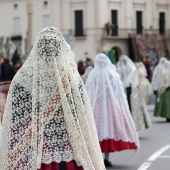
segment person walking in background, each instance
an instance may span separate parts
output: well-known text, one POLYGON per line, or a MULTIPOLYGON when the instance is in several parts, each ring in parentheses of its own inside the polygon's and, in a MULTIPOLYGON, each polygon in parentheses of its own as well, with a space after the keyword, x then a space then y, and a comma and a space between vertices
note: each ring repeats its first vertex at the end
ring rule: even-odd
POLYGON ((85 68, 86 68, 83 61, 81 60, 80 60, 77 65, 78 65, 78 71, 81 77, 85 72, 85 68))
POLYGON ((105 170, 94 121, 93 115, 88 97, 84 85, 80 76, 77 71, 77 65, 74 59, 74 54, 58 29, 52 27, 48 27, 41 30, 36 39, 32 50, 27 60, 22 67, 17 73, 12 81, 8 95, 0 133, 0 170, 11 170, 15 169, 22 170, 49 170, 105 170))
POLYGON ((14 68, 16 73, 20 68, 21 68, 23 63, 22 62, 21 60, 18 60, 15 65, 14 68))
POLYGON ((100 53, 95 58, 94 64, 94 68, 89 75, 86 82, 86 87, 88 95, 90 99, 92 108, 94 115, 96 125, 99 139, 102 152, 105 153, 104 163, 106 167, 110 167, 113 165, 109 161, 109 153, 111 152, 120 151, 128 149, 135 149, 139 148, 139 141, 136 129, 128 107, 128 105, 120 77, 116 71, 116 67, 111 63, 108 57, 104 54, 100 53))
POLYGON ((12 62, 14 67, 17 62, 18 61, 22 60, 21 59, 17 49, 16 49, 12 57, 12 62))
POLYGON ((139 132, 139 130, 143 130, 148 128, 151 127, 151 123, 150 119, 145 102, 139 89, 139 82, 138 77, 137 70, 135 65, 129 57, 125 55, 123 55, 119 57, 119 60, 117 64, 118 70, 118 74, 119 72, 125 90, 128 98, 129 107, 131 110, 132 116, 136 126, 136 128, 139 132))
POLYGON ((92 68, 94 64, 92 59, 90 58, 86 58, 86 69, 88 66, 92 66, 92 68))
POLYGON ((170 122, 170 61, 163 57, 162 57, 159 62, 158 64, 155 68, 153 74, 152 82, 152 86, 157 98, 156 101, 156 103, 154 111, 154 116, 157 116, 162 117, 167 119, 167 122, 170 122))
POLYGON ((9 59, 5 58, 4 58, 2 63, 1 66, 1 81, 11 81, 13 78, 15 74, 15 71, 12 65, 10 64, 9 59))
POLYGON ((88 58, 86 58, 86 66, 84 74, 81 76, 84 83, 85 83, 90 73, 93 68, 94 64, 92 59, 88 58))
POLYGON ((153 95, 153 92, 151 84, 147 78, 146 79, 147 75, 147 72, 145 67, 143 63, 141 62, 139 62, 134 65, 136 65, 139 81, 139 89, 142 96, 144 100, 146 105, 149 105, 151 96, 153 95))

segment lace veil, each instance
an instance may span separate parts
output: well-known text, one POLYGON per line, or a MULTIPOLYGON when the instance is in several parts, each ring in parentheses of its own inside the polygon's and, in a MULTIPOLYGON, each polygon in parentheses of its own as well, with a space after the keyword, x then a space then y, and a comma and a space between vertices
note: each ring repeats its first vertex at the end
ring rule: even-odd
POLYGON ((137 70, 139 81, 147 77, 147 71, 143 63, 141 62, 137 62, 139 63, 135 63, 137 70))
POLYGON ((122 57, 121 55, 117 64, 118 69, 118 73, 120 74, 122 82, 123 82, 124 88, 126 88, 130 86, 131 85, 133 87, 137 87, 139 84, 137 72, 136 66, 135 65, 129 57, 125 55, 122 55, 122 57))
POLYGON ((152 87, 150 82, 149 81, 146 77, 147 77, 147 71, 143 63, 144 62, 139 62, 134 65, 136 65, 139 81, 139 88, 140 92, 144 99, 146 104, 149 104, 150 98, 153 93, 152 87))
POLYGON ((128 105, 121 80, 119 75, 116 70, 116 67, 113 65, 105 54, 99 53, 95 58, 94 64, 94 68, 89 75, 86 82, 86 87, 88 95, 90 99, 95 118, 97 128, 98 132, 99 140, 102 141, 105 139, 113 139, 117 141, 121 140, 129 142, 134 142, 139 148, 139 142, 135 127, 129 110, 128 105))
POLYGON ((152 83, 153 90, 157 91, 158 90, 162 88, 165 88, 170 87, 170 61, 168 60, 164 57, 162 57, 159 61, 158 65, 155 68, 153 74, 152 81, 151 85, 152 83))
MULTIPOLYGON (((85 84, 86 86, 87 92, 91 102, 92 109, 94 109, 96 100, 97 100, 99 96, 102 96, 103 91, 105 91, 108 87, 106 86, 110 86, 110 88, 112 88, 110 85, 110 79, 109 75, 114 74, 118 75, 116 71, 116 67, 112 64, 108 57, 104 54, 100 53, 95 57, 94 64, 94 68, 90 73, 85 84), (99 73, 102 72, 102 74, 99 73), (98 89, 95 88, 97 87, 98 89), (105 82, 107 83, 104 83, 105 82)), ((106 101, 106 98, 102 101, 104 102, 104 100, 106 101)))
POLYGON ((83 170, 101 170, 105 169, 100 148, 98 143, 98 139, 94 121, 93 115, 83 82, 77 71, 77 66, 74 60, 74 54, 64 39, 60 31, 52 27, 47 27, 40 31, 35 40, 34 46, 27 60, 21 69, 17 73, 12 82, 9 91, 6 104, 5 109, 0 136, 0 170, 21 170, 25 169, 30 170, 34 170, 39 169, 42 163, 48 164, 52 162, 70 161, 75 160, 77 164, 83 166, 83 170))

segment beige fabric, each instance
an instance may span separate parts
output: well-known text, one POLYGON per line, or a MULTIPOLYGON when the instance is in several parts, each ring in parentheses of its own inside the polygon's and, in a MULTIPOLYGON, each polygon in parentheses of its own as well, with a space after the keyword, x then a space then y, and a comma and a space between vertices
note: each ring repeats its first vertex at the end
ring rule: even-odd
POLYGON ((52 162, 57 162, 75 160, 77 164, 83 166, 83 170, 103 170, 105 169, 100 149, 92 111, 90 105, 83 83, 77 71, 77 66, 74 60, 74 55, 69 46, 65 41, 61 33, 55 28, 49 27, 40 31, 35 41, 34 46, 26 62, 23 66, 17 73, 12 82, 10 88, 5 109, 3 121, 3 126, 0 133, 0 169, 7 170, 35 170, 41 167, 41 163, 48 164, 52 162))

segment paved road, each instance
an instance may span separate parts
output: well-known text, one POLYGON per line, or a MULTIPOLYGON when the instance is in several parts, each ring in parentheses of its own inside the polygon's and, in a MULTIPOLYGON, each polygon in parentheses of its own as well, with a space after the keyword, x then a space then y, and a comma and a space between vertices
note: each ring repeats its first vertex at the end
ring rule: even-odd
POLYGON ((167 123, 165 119, 161 118, 157 118, 153 117, 153 107, 149 107, 149 113, 153 124, 152 128, 149 129, 144 131, 139 132, 139 136, 141 145, 141 147, 137 152, 131 151, 125 151, 113 153, 111 154, 110 161, 113 163, 114 167, 109 169, 111 170, 170 170, 170 123, 167 123))

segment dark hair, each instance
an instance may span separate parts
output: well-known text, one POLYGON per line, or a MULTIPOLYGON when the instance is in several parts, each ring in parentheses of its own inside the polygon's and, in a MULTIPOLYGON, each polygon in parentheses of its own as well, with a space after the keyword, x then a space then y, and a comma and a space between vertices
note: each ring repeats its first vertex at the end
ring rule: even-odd
POLYGON ((81 59, 78 63, 79 66, 84 65, 84 63, 81 59))
POLYGON ((7 64, 11 63, 10 62, 8 58, 4 58, 4 62, 7 64))

